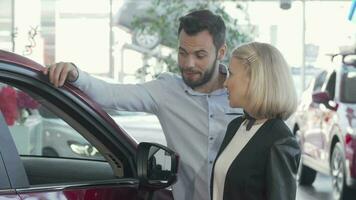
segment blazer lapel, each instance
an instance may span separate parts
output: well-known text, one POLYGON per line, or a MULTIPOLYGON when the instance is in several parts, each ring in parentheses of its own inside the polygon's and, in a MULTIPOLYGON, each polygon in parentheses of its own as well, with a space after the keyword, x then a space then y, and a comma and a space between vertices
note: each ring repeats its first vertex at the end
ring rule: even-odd
POLYGON ((224 139, 220 147, 216 159, 226 147, 229 143, 236 133, 238 129, 242 123, 244 119, 242 117, 238 117, 230 123, 227 129, 227 131, 224 139))

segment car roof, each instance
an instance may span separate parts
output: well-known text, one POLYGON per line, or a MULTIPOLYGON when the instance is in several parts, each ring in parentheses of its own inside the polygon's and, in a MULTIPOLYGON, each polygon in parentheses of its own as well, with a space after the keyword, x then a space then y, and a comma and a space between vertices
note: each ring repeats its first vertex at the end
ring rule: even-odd
POLYGON ((41 71, 44 67, 38 63, 32 60, 14 53, 2 50, 0 50, 0 61, 13 64, 20 65, 35 71, 41 71))
POLYGON ((335 60, 335 58, 340 57, 341 59, 342 60, 337 60, 336 62, 341 62, 344 65, 350 65, 356 67, 356 59, 354 58, 356 55, 356 45, 353 45, 349 46, 341 46, 337 52, 332 53, 328 53, 327 56, 330 56, 332 62, 335 62, 335 60), (352 55, 352 59, 351 62, 346 59, 347 58, 351 57, 352 55))

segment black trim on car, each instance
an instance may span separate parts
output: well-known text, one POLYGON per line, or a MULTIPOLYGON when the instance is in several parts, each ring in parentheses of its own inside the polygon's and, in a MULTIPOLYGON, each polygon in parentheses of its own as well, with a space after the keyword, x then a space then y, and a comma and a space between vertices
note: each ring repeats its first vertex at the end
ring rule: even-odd
POLYGON ((136 179, 124 178, 126 179, 120 179, 101 181, 95 181, 83 183, 78 183, 58 185, 50 185, 36 186, 28 188, 18 189, 16 190, 19 194, 24 193, 44 192, 55 191, 61 191, 71 189, 80 189, 82 188, 87 189, 93 187, 97 188, 98 187, 127 187, 138 188, 140 182, 136 179))
POLYGON ((25 169, 28 179, 30 186, 38 185, 51 184, 74 183, 83 182, 102 181, 107 180, 117 179, 109 163, 106 161, 88 160, 82 159, 50 157, 30 156, 20 156, 25 169))
POLYGON ((17 195, 16 192, 16 190, 12 189, 0 189, 0 195, 17 195))

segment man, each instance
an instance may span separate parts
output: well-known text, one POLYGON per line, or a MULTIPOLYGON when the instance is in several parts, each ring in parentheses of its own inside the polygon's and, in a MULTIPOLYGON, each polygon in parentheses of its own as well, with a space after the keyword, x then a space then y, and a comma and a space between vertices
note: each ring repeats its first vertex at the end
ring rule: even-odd
POLYGON ((141 111, 156 114, 160 122, 167 141, 167 146, 179 153, 180 157, 180 163, 177 182, 173 187, 173 194, 175 199, 180 200, 184 199, 209 200, 209 185, 212 165, 225 133, 226 125, 235 117, 226 113, 243 113, 240 109, 234 110, 228 106, 227 91, 222 87, 226 76, 220 72, 220 62, 226 54, 225 33, 225 24, 221 18, 207 10, 200 10, 181 17, 178 31, 179 37, 179 49, 178 62, 182 77, 167 73, 161 74, 157 80, 141 84, 109 84, 93 78, 70 63, 59 63, 50 67, 44 73, 49 75, 50 81, 57 87, 62 86, 66 80, 72 82, 97 102, 104 107, 132 111, 141 111))

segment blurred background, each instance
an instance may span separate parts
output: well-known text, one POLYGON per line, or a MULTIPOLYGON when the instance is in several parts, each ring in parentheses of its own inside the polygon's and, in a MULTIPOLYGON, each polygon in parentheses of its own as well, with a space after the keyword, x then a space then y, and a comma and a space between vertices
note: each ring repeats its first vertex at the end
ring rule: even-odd
POLYGON ((31 58, 42 64, 49 64, 61 61, 70 61, 75 63, 83 69, 93 74, 110 78, 123 83, 135 83, 150 80, 163 71, 177 71, 176 61, 177 31, 177 18, 192 9, 201 8, 208 8, 223 16, 228 26, 228 44, 230 49, 241 43, 254 40, 273 44, 283 52, 295 76, 296 87, 300 93, 307 85, 311 76, 321 64, 323 55, 334 51, 341 46, 356 43, 356 18, 353 13, 351 0, 319 1, 309 0, 303 1, 281 0, 228 1, 174 0, 23 0, 0 0, 0 48, 5 50, 12 51, 31 58), (302 74, 306 75, 304 81, 302 74))
MULTIPOLYGON (((356 0, 230 0, 85 0, 0 0, 0 49, 14 52, 32 59, 41 64, 46 65, 61 61, 73 62, 82 69, 98 77, 112 82, 129 83, 140 83, 154 79, 159 74, 166 71, 178 73, 176 48, 178 43, 177 36, 178 18, 193 9, 206 8, 222 16, 227 25, 227 43, 230 50, 240 44, 249 41, 259 41, 273 44, 283 53, 290 67, 299 97, 303 97, 302 93, 320 72, 327 70, 330 57, 324 55, 337 52, 345 46, 351 46, 356 44, 356 0)), ((125 124, 136 139, 140 141, 158 141, 164 145, 165 141, 159 123, 155 117, 140 113, 135 115, 126 114, 116 120, 125 124), (145 135, 143 130, 148 130, 151 126, 152 133, 145 135), (142 121, 146 122, 141 127, 137 126, 142 121)), ((317 199, 335 199, 332 193, 333 189, 332 180, 329 176, 318 174, 316 181, 308 186, 301 186, 298 190, 298 199, 302 200, 317 199)), ((296 123, 292 119, 288 122, 293 130, 296 123)), ((224 61, 228 64, 228 55, 224 61)))

